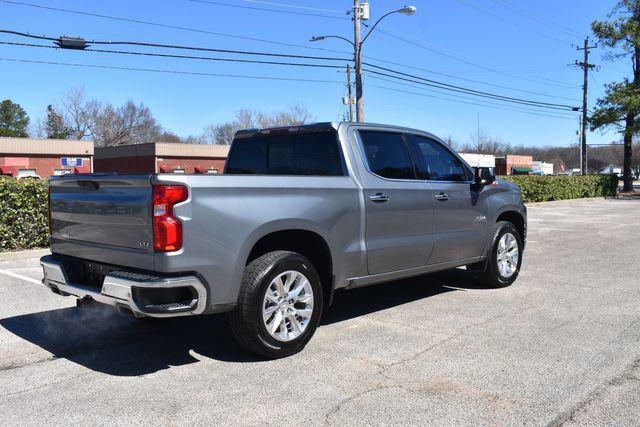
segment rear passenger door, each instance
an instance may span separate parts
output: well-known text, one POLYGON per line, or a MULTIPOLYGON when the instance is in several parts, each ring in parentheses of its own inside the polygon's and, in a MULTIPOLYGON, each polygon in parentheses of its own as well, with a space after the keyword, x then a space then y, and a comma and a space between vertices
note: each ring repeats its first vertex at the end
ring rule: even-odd
POLYGON ((366 171, 362 174, 366 210, 366 240, 368 271, 370 275, 423 266, 427 264, 433 248, 433 200, 429 186, 425 181, 417 178, 408 148, 403 133, 377 130, 358 130, 357 135, 366 171))
POLYGON ((487 220, 486 206, 484 200, 479 200, 479 195, 473 184, 473 172, 448 148, 434 139, 414 134, 407 134, 407 138, 416 166, 418 177, 427 179, 432 189, 432 196, 434 203, 434 248, 430 264, 454 261, 480 256, 484 249, 487 220))

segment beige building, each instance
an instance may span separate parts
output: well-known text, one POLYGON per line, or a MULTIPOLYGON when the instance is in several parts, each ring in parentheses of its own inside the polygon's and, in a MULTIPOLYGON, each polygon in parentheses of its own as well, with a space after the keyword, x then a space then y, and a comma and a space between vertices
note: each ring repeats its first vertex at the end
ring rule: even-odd
POLYGON ((93 163, 94 149, 92 141, 80 141, 45 139, 21 138, 14 138, 0 137, 0 174, 21 178, 28 177, 34 177, 45 178, 50 176, 80 173, 91 173, 93 169, 93 163))

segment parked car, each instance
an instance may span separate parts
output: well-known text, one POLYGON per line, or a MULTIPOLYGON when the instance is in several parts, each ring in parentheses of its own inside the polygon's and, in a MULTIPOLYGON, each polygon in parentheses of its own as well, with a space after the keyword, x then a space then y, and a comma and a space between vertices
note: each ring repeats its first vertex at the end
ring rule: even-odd
POLYGON ((484 284, 495 287, 509 286, 519 274, 526 237, 526 212, 518 186, 495 178, 490 169, 474 170, 433 134, 401 127, 358 123, 321 123, 299 126, 237 131, 223 175, 185 175, 163 174, 142 175, 90 174, 50 178, 51 255, 42 258, 45 285, 58 294, 93 299, 138 317, 166 317, 229 312, 233 331, 240 343, 258 353, 276 359, 302 350, 317 328, 324 307, 330 305, 335 290, 352 288, 464 266, 476 270, 484 284))

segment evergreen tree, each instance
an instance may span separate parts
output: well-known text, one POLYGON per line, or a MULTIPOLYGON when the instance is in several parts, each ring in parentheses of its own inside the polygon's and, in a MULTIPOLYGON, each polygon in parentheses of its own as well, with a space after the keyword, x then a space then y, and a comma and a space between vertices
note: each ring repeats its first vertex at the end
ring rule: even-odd
POLYGON ((592 28, 601 45, 609 48, 608 58, 612 60, 627 58, 631 59, 632 71, 632 78, 625 77, 621 82, 607 83, 604 97, 597 101, 597 108, 590 120, 591 128, 595 130, 601 128, 613 128, 617 130, 623 135, 624 147, 624 191, 633 191, 633 181, 631 167, 633 137, 640 132, 640 0, 620 0, 609 15, 610 21, 596 21, 592 22, 592 28))
POLYGON ((63 116, 55 111, 52 105, 47 105, 47 113, 46 120, 44 124, 44 131, 47 137, 51 139, 67 139, 72 135, 72 131, 66 124, 63 116))
POLYGON ((11 137, 28 137, 28 133, 29 117, 23 108, 19 104, 13 103, 11 100, 7 99, 0 103, 0 136, 11 137))

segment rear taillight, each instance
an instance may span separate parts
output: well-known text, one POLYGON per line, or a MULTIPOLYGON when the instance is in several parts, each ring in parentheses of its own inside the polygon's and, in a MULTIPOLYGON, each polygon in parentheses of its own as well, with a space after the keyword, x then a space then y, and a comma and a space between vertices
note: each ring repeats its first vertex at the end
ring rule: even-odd
POLYGON ((180 250, 182 246, 182 225, 181 221, 173 216, 173 206, 178 203, 185 201, 188 197, 188 192, 187 188, 183 186, 167 185, 153 185, 153 205, 152 212, 153 220, 154 250, 157 252, 167 252, 180 250))

